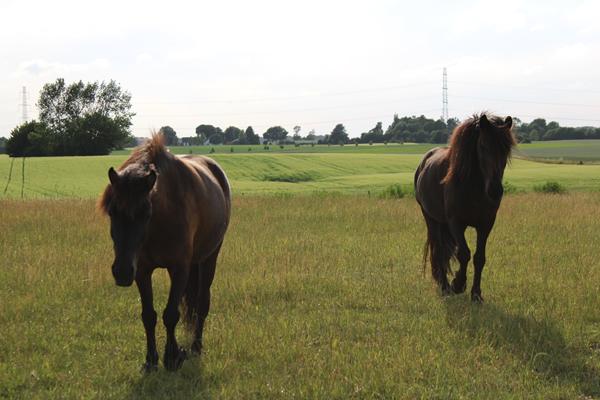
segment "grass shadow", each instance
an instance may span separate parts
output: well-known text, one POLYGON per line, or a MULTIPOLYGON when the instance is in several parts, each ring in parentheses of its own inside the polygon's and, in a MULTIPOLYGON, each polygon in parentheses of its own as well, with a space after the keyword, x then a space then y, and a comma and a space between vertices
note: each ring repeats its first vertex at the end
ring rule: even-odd
POLYGON ((201 357, 194 357, 185 361, 181 369, 175 372, 168 372, 161 364, 156 372, 145 374, 141 372, 139 377, 131 387, 129 393, 123 398, 131 399, 211 399, 211 395, 206 382, 202 369, 201 357))
POLYGON ((521 360, 530 369, 550 380, 557 380, 575 385, 584 396, 600 396, 600 372, 586 361, 591 355, 584 349, 577 349, 567 343, 561 331, 551 321, 539 320, 529 317, 508 313, 494 305, 488 303, 481 305, 472 304, 466 296, 456 296, 445 300, 447 322, 450 328, 475 340, 479 339, 491 344, 497 351, 509 352, 521 360))

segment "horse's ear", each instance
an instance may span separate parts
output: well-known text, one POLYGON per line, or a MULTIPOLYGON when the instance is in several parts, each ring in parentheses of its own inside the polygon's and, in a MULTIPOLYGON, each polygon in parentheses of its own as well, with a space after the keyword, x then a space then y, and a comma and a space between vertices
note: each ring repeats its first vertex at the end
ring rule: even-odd
POLYGON ((491 125, 486 115, 487 114, 482 114, 479 119, 479 124, 481 129, 485 130, 489 130, 491 127, 491 125))
POLYGON ((505 118, 504 124, 506 129, 511 129, 513 121, 510 115, 505 118))
POLYGON ((156 181, 157 175, 155 170, 151 168, 148 174, 145 178, 145 183, 146 189, 147 191, 151 191, 156 181))
POLYGON ((112 185, 116 185, 117 184, 119 180, 119 176, 117 172, 115 171, 113 167, 110 167, 109 171, 108 169, 108 176, 110 181, 112 185))

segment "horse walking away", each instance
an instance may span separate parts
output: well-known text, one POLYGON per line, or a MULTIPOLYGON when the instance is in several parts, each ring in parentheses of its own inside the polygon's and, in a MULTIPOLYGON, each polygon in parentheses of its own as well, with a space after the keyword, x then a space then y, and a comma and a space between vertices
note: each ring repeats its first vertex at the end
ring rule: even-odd
POLYGON ((229 184, 225 174, 218 164, 211 159, 199 156, 173 156, 164 145, 164 137, 160 134, 154 134, 150 141, 136 149, 117 171, 111 167, 108 172, 110 182, 99 201, 99 208, 110 217, 110 232, 114 247, 114 260, 112 271, 116 284, 120 286, 131 286, 135 279, 141 298, 142 318, 147 340, 147 354, 143 369, 148 372, 157 369, 159 359, 156 346, 155 331, 157 316, 153 306, 152 273, 158 267, 167 268, 171 283, 167 304, 162 316, 167 335, 163 363, 167 370, 178 370, 188 354, 178 345, 175 335, 175 328, 180 319, 179 306, 183 306, 185 326, 193 331, 194 337, 191 349, 193 353, 201 353, 204 322, 210 308, 210 287, 214 277, 217 259, 229 223, 231 206, 229 184))
POLYGON ((467 266, 472 256, 464 235, 466 227, 475 227, 477 235, 477 247, 473 258, 474 264, 474 277, 471 293, 471 299, 476 302, 483 302, 480 288, 482 271, 486 260, 486 242, 494 224, 503 194, 502 180, 505 168, 516 142, 511 129, 513 119, 509 116, 504 119, 497 116, 481 113, 468 119, 455 128, 451 136, 448 147, 432 149, 426 154, 415 172, 414 180, 416 199, 420 206, 427 226, 427 238, 424 254, 424 264, 429 257, 433 277, 444 294, 465 292, 467 281, 467 266), (446 274, 451 273, 450 262, 453 258, 458 260, 460 267, 450 285, 446 274))

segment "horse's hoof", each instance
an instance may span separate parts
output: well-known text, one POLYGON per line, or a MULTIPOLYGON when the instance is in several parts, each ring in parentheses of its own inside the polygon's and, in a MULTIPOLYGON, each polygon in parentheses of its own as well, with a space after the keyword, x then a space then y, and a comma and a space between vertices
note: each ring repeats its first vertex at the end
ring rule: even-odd
POLYGON ((202 351, 202 345, 203 344, 194 342, 191 347, 190 351, 192 356, 200 356, 202 351))
POLYGON ((456 280, 457 279, 454 279, 451 284, 451 288, 452 292, 456 294, 460 294, 464 292, 466 288, 466 282, 463 282, 462 285, 458 284, 456 280))
POLYGON ((142 365, 141 369, 141 373, 146 374, 154 372, 158 370, 158 365, 153 363, 146 362, 142 365))
POLYGON ((175 371, 179 369, 187 358, 187 352, 183 348, 179 348, 177 352, 174 356, 170 357, 164 357, 164 364, 165 368, 169 371, 175 371))
POLYGON ((441 293, 442 297, 447 297, 452 295, 453 293, 450 286, 446 286, 441 288, 441 293))
POLYGON ((481 293, 471 293, 471 301, 474 303, 478 304, 482 304, 484 301, 482 296, 481 293))

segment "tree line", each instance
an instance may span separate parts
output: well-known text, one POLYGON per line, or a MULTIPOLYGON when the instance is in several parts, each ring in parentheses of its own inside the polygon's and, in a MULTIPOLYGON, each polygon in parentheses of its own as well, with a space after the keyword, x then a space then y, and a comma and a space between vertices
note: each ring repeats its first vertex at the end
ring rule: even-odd
POLYGON ((535 119, 529 123, 524 123, 515 117, 516 134, 518 141, 524 143, 529 143, 533 141, 564 140, 599 139, 600 139, 600 128, 592 127, 561 127, 557 122, 553 121, 547 123, 545 119, 541 118, 535 119))
MULTIPOLYGON (((60 78, 54 82, 44 85, 37 103, 39 111, 39 120, 28 121, 14 128, 7 140, 0 138, 0 153, 3 149, 12 156, 75 155, 105 155, 116 149, 135 145, 136 141, 130 132, 131 118, 135 115, 131 110, 131 95, 114 81, 86 83, 80 81, 68 85, 60 78)), ((408 142, 425 143, 446 143, 450 134, 459 123, 457 118, 431 120, 424 115, 399 117, 396 113, 385 131, 381 121, 368 131, 361 133, 359 137, 351 138, 343 124, 336 124, 329 134, 318 135, 312 130, 302 137, 300 125, 294 126, 292 134, 279 125, 269 127, 262 135, 262 143, 313 143, 328 144, 408 142)), ((224 129, 210 124, 199 124, 195 130, 195 136, 178 138, 174 129, 167 125, 160 129, 166 138, 168 145, 201 145, 205 144, 252 145, 261 143, 261 138, 250 125, 245 130, 231 125, 224 129)), ((542 117, 525 124, 515 117, 516 136, 519 142, 573 139, 600 139, 600 128, 590 127, 562 127, 555 121, 547 122, 542 117)))

